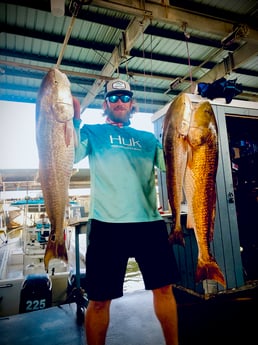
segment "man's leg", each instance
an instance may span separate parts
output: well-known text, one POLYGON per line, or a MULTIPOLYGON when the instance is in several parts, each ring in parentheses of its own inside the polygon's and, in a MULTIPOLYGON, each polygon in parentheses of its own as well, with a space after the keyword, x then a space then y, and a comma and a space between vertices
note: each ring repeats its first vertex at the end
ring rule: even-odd
POLYGON ((105 343, 106 335, 109 324, 110 314, 110 308, 111 300, 105 301, 90 301, 87 308, 85 318, 85 330, 87 342, 87 345, 104 345, 105 343))
POLYGON ((164 287, 152 290, 153 291, 153 295, 154 309, 157 317, 160 322, 163 332, 166 343, 166 345, 178 345, 178 325, 177 306, 175 298, 172 290, 172 286, 170 285, 164 287))

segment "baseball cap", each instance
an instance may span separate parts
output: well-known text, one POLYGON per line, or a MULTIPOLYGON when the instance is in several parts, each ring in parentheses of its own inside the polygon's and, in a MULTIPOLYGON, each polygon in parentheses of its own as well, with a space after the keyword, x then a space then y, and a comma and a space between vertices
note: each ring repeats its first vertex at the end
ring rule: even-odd
POLYGON ((129 83, 123 80, 119 79, 109 81, 106 85, 106 89, 105 98, 114 94, 120 93, 121 94, 127 94, 132 97, 133 93, 131 90, 129 83))

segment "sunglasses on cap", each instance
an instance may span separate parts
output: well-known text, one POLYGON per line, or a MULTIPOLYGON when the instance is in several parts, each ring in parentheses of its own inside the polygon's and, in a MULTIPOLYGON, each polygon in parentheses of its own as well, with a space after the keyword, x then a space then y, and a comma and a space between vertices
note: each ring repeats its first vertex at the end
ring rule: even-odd
POLYGON ((123 103, 127 103, 130 102, 132 98, 131 97, 131 96, 125 94, 123 95, 113 95, 109 96, 106 98, 110 103, 114 103, 118 102, 119 98, 123 103))

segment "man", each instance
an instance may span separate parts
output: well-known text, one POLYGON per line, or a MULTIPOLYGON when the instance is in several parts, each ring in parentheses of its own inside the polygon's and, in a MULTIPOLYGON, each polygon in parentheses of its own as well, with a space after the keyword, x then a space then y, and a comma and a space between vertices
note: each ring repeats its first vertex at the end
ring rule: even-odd
POLYGON ((103 106, 106 117, 106 124, 85 125, 80 129, 80 106, 78 100, 74 99, 74 106, 75 110, 74 123, 79 143, 75 151, 75 163, 88 155, 89 159, 91 175, 91 199, 89 215, 90 223, 89 241, 86 256, 87 291, 89 302, 85 318, 85 330, 88 345, 104 345, 110 317, 110 306, 112 299, 123 296, 123 282, 129 257, 135 257, 141 271, 146 289, 153 291, 155 313, 162 327, 166 345, 178 345, 178 327, 176 302, 172 291, 173 275, 173 258, 165 223, 157 210, 155 182, 155 166, 165 171, 163 151, 159 142, 152 133, 137 130, 130 127, 130 117, 134 107, 133 94, 128 83, 118 79, 107 83, 103 106))

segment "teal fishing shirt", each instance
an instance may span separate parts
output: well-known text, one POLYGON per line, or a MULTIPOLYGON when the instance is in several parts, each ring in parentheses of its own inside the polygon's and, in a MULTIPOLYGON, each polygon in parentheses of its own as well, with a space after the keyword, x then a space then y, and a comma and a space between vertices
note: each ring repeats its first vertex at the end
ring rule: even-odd
POLYGON ((89 218, 105 222, 114 222, 118 223, 156 221, 162 219, 157 209, 157 204, 155 182, 155 166, 165 172, 165 167, 163 151, 160 143, 154 135, 150 132, 137 130, 127 126, 120 127, 115 125, 109 124, 83 125, 80 130, 81 120, 74 119, 74 126, 77 134, 78 144, 75 150, 75 164, 87 156, 89 157, 91 184, 91 198, 90 203, 89 218))

